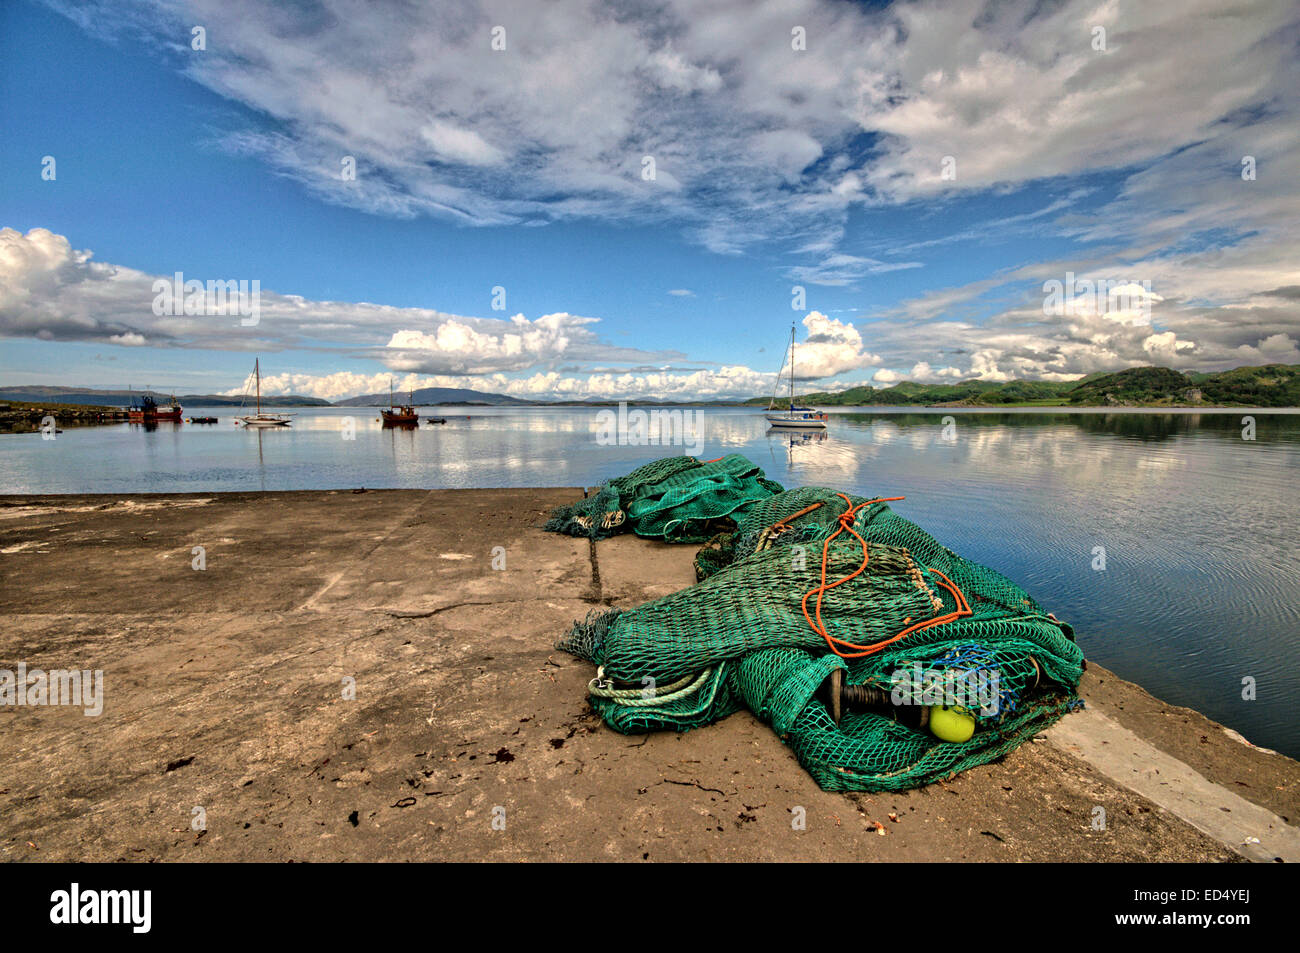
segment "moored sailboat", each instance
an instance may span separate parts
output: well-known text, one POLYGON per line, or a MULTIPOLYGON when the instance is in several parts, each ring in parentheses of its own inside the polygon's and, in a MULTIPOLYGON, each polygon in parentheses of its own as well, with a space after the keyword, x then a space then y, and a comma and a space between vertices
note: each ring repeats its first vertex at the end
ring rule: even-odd
POLYGON ((256 413, 252 415, 237 417, 237 423, 242 423, 246 427, 257 428, 286 427, 290 425, 292 415, 280 413, 273 414, 260 412, 260 360, 255 359, 254 373, 256 384, 256 413))
POLYGON ((764 418, 774 427, 801 429, 825 429, 828 422, 828 415, 815 409, 796 405, 794 391, 794 353, 796 327, 792 324, 789 349, 790 357, 789 398, 787 408, 783 410, 777 406, 775 393, 764 418))

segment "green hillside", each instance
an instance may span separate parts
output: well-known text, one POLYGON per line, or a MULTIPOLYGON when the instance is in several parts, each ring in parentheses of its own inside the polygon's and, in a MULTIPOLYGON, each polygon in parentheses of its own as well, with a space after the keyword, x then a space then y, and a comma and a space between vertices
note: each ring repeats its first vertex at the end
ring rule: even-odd
POLYGON ((1070 404, 1087 405, 1119 404, 1162 405, 1205 405, 1287 407, 1300 406, 1300 365, 1271 364, 1262 366, 1247 366, 1216 373, 1183 374, 1164 367, 1138 367, 1099 377, 1075 387, 1067 394, 1070 404))
POLYGON ((1195 401, 1195 385, 1187 375, 1169 368, 1146 366, 1127 369, 1078 384, 1067 392, 1066 396, 1070 404, 1092 405, 1148 403, 1191 403, 1195 401))
POLYGON ((1300 407, 1300 365, 1269 364, 1264 366, 1242 367, 1212 375, 1200 384, 1204 400, 1209 403, 1234 404, 1270 407, 1300 407))
MULTIPOLYGON (((1271 364, 1213 373, 1198 372, 1187 374, 1166 367, 1146 366, 1130 368, 1112 373, 1094 373, 1078 380, 1061 382, 1024 380, 1001 383, 973 380, 950 384, 927 384, 905 381, 883 389, 865 385, 838 392, 798 395, 797 400, 810 406, 925 406, 958 404, 964 406, 1189 406, 1208 405, 1278 407, 1300 407, 1300 365, 1271 364)), ((767 406, 769 397, 746 400, 747 405, 767 406)))

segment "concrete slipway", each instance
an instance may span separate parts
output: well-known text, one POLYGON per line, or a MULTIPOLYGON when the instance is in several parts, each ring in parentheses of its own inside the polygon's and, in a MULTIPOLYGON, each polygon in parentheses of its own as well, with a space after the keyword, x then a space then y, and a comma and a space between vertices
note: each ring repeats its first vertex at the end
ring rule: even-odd
POLYGON ((0 856, 7 860, 1038 860, 1105 861, 1300 860, 1300 764, 1254 747, 1193 710, 1170 706, 1093 664, 1081 687, 1089 707, 1000 761, 920 790, 893 796, 822 793, 768 727, 744 712, 698 731, 627 738, 602 726, 584 700, 590 667, 551 648, 569 623, 597 605, 631 606, 693 583, 692 551, 624 536, 594 545, 540 531, 547 510, 580 494, 579 489, 0 497, 0 667, 102 669, 104 709, 97 718, 70 707, 0 706, 0 856), (504 547, 505 570, 492 569, 493 548, 504 547), (193 569, 195 546, 204 546, 206 569, 193 569), (806 811, 806 830, 792 826, 796 808, 806 811), (1098 806, 1106 810, 1105 830, 1092 826, 1098 806), (355 679, 355 699, 344 698, 345 679, 355 679))

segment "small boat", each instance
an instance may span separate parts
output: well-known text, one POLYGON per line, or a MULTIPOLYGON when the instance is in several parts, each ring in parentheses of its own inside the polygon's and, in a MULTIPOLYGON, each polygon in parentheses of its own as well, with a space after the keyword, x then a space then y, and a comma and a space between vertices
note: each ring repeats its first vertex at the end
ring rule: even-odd
POLYGON ((194 424, 214 424, 218 423, 218 417, 193 417, 187 418, 187 422, 194 424))
POLYGON ((443 417, 429 417, 425 419, 428 424, 447 424, 447 418, 443 417))
POLYGON ((237 423, 241 422, 245 427, 260 429, 276 427, 288 427, 291 422, 291 414, 271 414, 260 412, 260 360, 255 359, 254 375, 256 382, 256 413, 253 415, 237 417, 237 423))
POLYGON ((794 391, 794 354, 796 327, 792 324, 789 350, 790 356, 789 400, 785 411, 776 406, 777 402, 774 394, 764 418, 775 428, 790 429, 825 429, 829 419, 828 415, 815 409, 796 405, 794 391))
POLYGON ((392 383, 390 378, 390 407, 381 411, 381 415, 384 426, 406 426, 419 425, 419 416, 413 401, 413 391, 409 396, 411 403, 407 405, 394 405, 392 397, 392 383))
POLYGON ((146 393, 141 398, 138 404, 133 403, 127 410, 129 422, 138 423, 154 423, 160 421, 182 422, 182 408, 177 402, 174 396, 170 398, 169 402, 166 408, 159 407, 154 398, 146 393))

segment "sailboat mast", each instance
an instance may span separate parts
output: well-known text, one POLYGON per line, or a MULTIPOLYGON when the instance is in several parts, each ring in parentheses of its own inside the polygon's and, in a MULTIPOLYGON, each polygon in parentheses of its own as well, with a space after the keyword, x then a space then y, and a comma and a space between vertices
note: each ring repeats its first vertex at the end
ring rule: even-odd
POLYGON ((256 412, 260 417, 260 359, 255 359, 255 373, 257 393, 256 402, 256 412))
POLYGON ((790 374, 789 406, 792 412, 794 408, 794 395, 793 391, 794 375, 794 350, 796 329, 796 325, 792 322, 792 329, 790 351, 791 375, 790 374))

